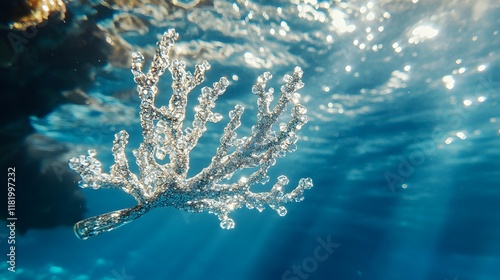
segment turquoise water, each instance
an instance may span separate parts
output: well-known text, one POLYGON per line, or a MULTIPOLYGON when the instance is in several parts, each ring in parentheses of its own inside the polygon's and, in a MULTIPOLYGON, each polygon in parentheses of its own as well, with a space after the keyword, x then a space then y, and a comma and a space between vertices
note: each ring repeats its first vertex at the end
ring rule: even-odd
MULTIPOLYGON (((261 213, 243 208, 234 213, 235 230, 222 230, 216 217, 205 213, 191 214, 168 208, 154 210, 135 222, 113 231, 85 241, 77 240, 71 228, 32 230, 17 239, 18 272, 12 274, 3 269, 0 275, 6 279, 287 279, 449 279, 500 279, 500 111, 498 107, 500 79, 500 5, 494 1, 322 1, 295 1, 290 2, 240 1, 234 4, 220 1, 186 10, 165 10, 143 6, 133 11, 116 9, 115 15, 139 14, 150 23, 147 28, 118 32, 135 49, 151 54, 158 35, 173 27, 181 35, 173 53, 187 61, 189 69, 205 58, 212 64, 206 83, 210 84, 222 76, 229 77, 231 85, 214 110, 226 116, 235 103, 247 107, 240 133, 248 132, 255 121, 256 105, 251 86, 261 72, 270 71, 275 75, 272 84, 277 92, 282 82, 280 77, 298 64, 303 68, 305 86, 301 93, 311 121, 301 130, 297 151, 278 161, 270 173, 272 184, 279 174, 287 174, 291 186, 303 177, 311 177, 315 183, 303 202, 288 204, 288 214, 283 218, 268 208, 261 213)), ((101 109, 77 105, 64 105, 45 118, 31 118, 36 131, 71 145, 73 157, 92 147, 97 150, 106 170, 112 164, 111 145, 116 132, 125 128, 131 135, 130 150, 141 142, 137 98, 118 98, 117 92, 135 89, 129 69, 112 66, 107 75, 100 74, 88 94, 103 103, 101 109)), ((84 190, 88 217, 134 205, 132 198, 118 191, 104 190, 84 190)), ((222 126, 212 125, 191 157, 191 175, 207 165, 218 144, 222 126)), ((161 81, 157 104, 166 103, 170 97, 169 76, 161 81)), ((70 9, 85 11, 84 6, 70 5, 70 9)), ((100 23, 110 29, 109 18, 100 23)))

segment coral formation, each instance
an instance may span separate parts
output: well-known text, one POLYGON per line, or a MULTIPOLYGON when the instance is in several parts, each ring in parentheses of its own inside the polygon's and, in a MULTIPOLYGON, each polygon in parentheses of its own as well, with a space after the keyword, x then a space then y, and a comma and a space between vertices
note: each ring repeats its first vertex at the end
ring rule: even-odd
POLYGON ((160 40, 148 73, 143 72, 144 57, 138 52, 132 55, 132 70, 141 102, 140 113, 143 141, 133 152, 140 172, 139 176, 131 172, 125 151, 129 136, 125 130, 116 134, 112 149, 115 162, 111 167, 110 173, 102 173, 101 162, 96 159, 96 150, 89 150, 88 155, 70 159, 69 166, 81 175, 80 187, 96 189, 103 188, 117 188, 133 196, 138 204, 133 207, 89 218, 75 224, 74 231, 79 238, 85 239, 116 228, 138 218, 154 208, 170 206, 190 212, 208 212, 218 216, 221 228, 232 229, 235 224, 229 213, 243 206, 261 211, 268 205, 283 217, 287 211, 283 204, 304 200, 304 191, 312 187, 311 178, 301 179, 297 187, 285 194, 284 188, 288 183, 287 177, 282 175, 268 192, 251 192, 250 186, 269 181, 268 169, 275 164, 277 158, 284 157, 286 153, 296 151, 297 133, 307 121, 306 108, 299 103, 300 96, 297 91, 303 87, 302 70, 297 66, 291 75, 285 75, 281 93, 275 105, 271 106, 274 90, 265 88, 271 77, 269 71, 261 75, 251 90, 258 98, 258 121, 252 128, 251 136, 238 137, 236 131, 240 125, 244 108, 237 104, 229 114, 229 121, 225 127, 220 143, 210 164, 196 175, 188 178, 189 155, 206 129, 207 122, 220 122, 222 114, 212 112, 218 97, 225 92, 230 82, 223 77, 211 87, 203 87, 199 96, 192 125, 184 129, 188 93, 204 81, 204 74, 211 66, 206 60, 196 65, 194 73, 188 72, 183 61, 169 59, 168 54, 178 37, 174 29, 169 29, 160 40), (157 84, 162 74, 168 70, 172 73, 172 95, 168 106, 155 107, 155 98, 158 93, 157 84), (249 177, 241 176, 237 181, 231 180, 234 173, 243 169, 253 169, 249 177), (289 104, 293 105, 288 122, 278 123, 280 117, 286 112, 289 104), (169 161, 164 164, 158 163, 168 157, 169 161))

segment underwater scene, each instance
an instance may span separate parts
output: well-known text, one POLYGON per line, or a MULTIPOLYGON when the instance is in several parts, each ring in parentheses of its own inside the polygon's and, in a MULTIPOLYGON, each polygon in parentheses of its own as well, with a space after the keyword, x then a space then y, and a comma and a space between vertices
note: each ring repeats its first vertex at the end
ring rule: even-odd
POLYGON ((1 194, 0 280, 127 280, 252 279, 301 280, 311 279, 348 280, 500 280, 500 1, 490 0, 331 0, 233 1, 211 0, 5 0, 0 13, 0 170, 4 176, 1 194))

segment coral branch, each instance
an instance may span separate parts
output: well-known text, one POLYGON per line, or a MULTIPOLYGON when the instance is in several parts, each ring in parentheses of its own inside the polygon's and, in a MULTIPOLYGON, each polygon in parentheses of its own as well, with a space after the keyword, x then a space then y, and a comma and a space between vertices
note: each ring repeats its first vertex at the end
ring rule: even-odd
POLYGON ((210 87, 203 87, 199 96, 192 125, 183 130, 189 92, 204 81, 204 74, 211 66, 206 60, 196 65, 194 75, 187 71, 184 61, 173 60, 171 64, 168 55, 179 35, 171 28, 162 37, 148 72, 143 73, 144 57, 139 53, 133 53, 131 68, 141 101, 140 113, 143 141, 133 152, 140 174, 139 178, 131 172, 125 151, 129 135, 125 130, 116 134, 112 150, 115 162, 112 166, 109 174, 101 172, 101 164, 96 158, 96 150, 90 150, 87 156, 72 158, 69 162, 69 167, 81 175, 80 187, 96 189, 103 188, 118 188, 133 196, 139 205, 89 218, 75 224, 74 231, 79 238, 84 239, 115 229, 140 217, 154 208, 170 206, 192 212, 209 212, 218 216, 221 228, 230 229, 236 224, 228 215, 233 211, 242 207, 262 211, 267 205, 283 217, 287 211, 284 204, 303 201, 304 191, 312 187, 312 179, 300 179, 298 186, 287 194, 283 190, 288 183, 287 176, 280 175, 270 191, 255 193, 250 190, 251 186, 259 183, 266 184, 269 180, 268 169, 276 163, 276 159, 296 150, 297 132, 307 121, 306 108, 298 103, 300 96, 298 92, 304 85, 301 79, 303 74, 300 68, 296 67, 291 75, 286 75, 277 104, 271 108, 274 90, 265 88, 272 77, 269 72, 261 74, 251 91, 258 96, 258 119, 249 136, 238 138, 236 131, 240 125, 244 108, 237 104, 229 114, 229 120, 220 139, 220 143, 210 164, 194 177, 187 178, 190 151, 194 148, 205 131, 207 122, 219 122, 223 116, 212 111, 219 96, 225 92, 230 82, 224 77, 210 87), (159 78, 168 68, 172 77, 172 95, 168 106, 155 107, 155 99, 159 78), (220 183, 229 180, 239 169, 258 168, 247 177, 241 176, 236 183, 220 183), (288 103, 293 105, 289 122, 277 124, 278 119, 286 112, 288 103), (161 164, 156 160, 162 160, 168 155, 169 163, 161 164), (272 129, 277 126, 278 132, 272 129))

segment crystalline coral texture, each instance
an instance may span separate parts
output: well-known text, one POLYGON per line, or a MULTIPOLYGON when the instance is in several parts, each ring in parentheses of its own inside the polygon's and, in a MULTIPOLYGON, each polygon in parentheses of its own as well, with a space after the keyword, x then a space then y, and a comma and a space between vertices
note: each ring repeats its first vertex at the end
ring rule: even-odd
POLYGON ((148 73, 141 72, 145 58, 139 53, 134 53, 132 59, 132 70, 141 102, 140 107, 140 122, 142 127, 143 143, 133 151, 140 174, 138 176, 130 171, 125 151, 129 135, 125 130, 116 134, 112 149, 115 162, 112 166, 109 174, 102 172, 95 150, 89 150, 88 155, 72 158, 69 162, 69 167, 81 175, 80 187, 96 189, 103 188, 118 188, 133 196, 138 204, 133 207, 104 214, 80 221, 73 226, 77 237, 84 239, 112 230, 136 219, 154 208, 170 206, 192 212, 208 212, 218 216, 221 228, 232 229, 236 223, 228 216, 230 212, 243 206, 262 211, 267 204, 281 216, 286 215, 285 203, 303 201, 304 190, 313 187, 311 178, 301 179, 297 187, 288 193, 284 193, 283 188, 289 183, 286 176, 280 176, 269 192, 254 193, 249 189, 252 185, 269 181, 267 170, 276 163, 276 159, 296 150, 297 132, 307 121, 306 108, 297 102, 300 96, 297 91, 303 87, 302 70, 297 66, 291 75, 285 75, 280 97, 275 106, 270 109, 273 98, 273 88, 266 90, 266 84, 271 78, 271 74, 267 72, 258 77, 257 84, 252 87, 252 92, 258 96, 258 119, 249 137, 238 137, 236 131, 240 125, 244 108, 237 104, 229 114, 229 121, 225 128, 218 147, 210 164, 194 177, 187 178, 190 151, 194 148, 205 130, 207 122, 219 122, 223 117, 218 113, 211 112, 218 97, 224 93, 229 83, 224 77, 210 87, 203 87, 196 106, 194 119, 191 126, 183 130, 188 93, 204 81, 204 72, 211 67, 207 60, 195 66, 194 75, 186 70, 185 62, 176 60, 169 61, 168 54, 178 37, 174 29, 169 29, 162 37, 148 73), (168 69, 172 74, 172 95, 168 106, 155 107, 155 99, 159 78, 168 69), (229 180, 236 171, 246 168, 258 169, 247 177, 241 177, 236 183, 220 183, 229 180), (293 105, 288 123, 277 124, 277 132, 272 129, 289 104, 293 105), (161 165, 157 160, 163 160, 167 155, 170 161, 161 165))

